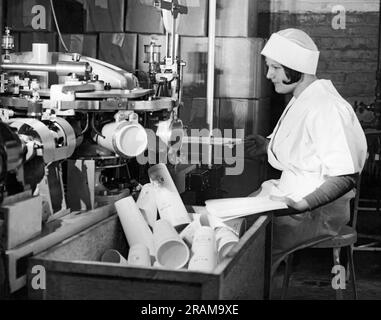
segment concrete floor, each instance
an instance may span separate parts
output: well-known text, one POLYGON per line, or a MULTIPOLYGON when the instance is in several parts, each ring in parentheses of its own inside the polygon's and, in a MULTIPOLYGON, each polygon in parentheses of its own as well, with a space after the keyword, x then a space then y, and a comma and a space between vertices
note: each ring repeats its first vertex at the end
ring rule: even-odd
MULTIPOLYGON (((295 253, 293 267, 294 272, 291 277, 287 296, 286 300, 335 300, 335 291, 332 287, 331 282, 334 275, 330 273, 333 265, 332 249, 307 249, 295 253)), ((381 300, 381 252, 373 252, 355 251, 354 256, 358 297, 359 300, 381 300)), ((280 299, 281 295, 281 287, 283 272, 283 268, 281 268, 274 278, 273 299, 280 299)), ((344 300, 353 300, 353 292, 350 285, 348 283, 343 293, 344 300)))

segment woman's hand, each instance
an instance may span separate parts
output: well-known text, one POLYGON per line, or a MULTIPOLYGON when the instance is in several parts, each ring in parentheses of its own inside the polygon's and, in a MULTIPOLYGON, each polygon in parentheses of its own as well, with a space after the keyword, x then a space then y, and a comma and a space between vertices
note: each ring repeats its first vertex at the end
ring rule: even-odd
POLYGON ((305 199, 299 200, 301 201, 296 202, 292 199, 288 197, 282 196, 278 196, 270 195, 270 199, 272 200, 284 202, 287 206, 301 212, 304 212, 309 210, 309 206, 306 200, 305 199))
POLYGON ((258 135, 250 135, 245 138, 245 158, 252 159, 254 159, 266 154, 267 154, 267 148, 269 143, 268 139, 262 136, 258 135))

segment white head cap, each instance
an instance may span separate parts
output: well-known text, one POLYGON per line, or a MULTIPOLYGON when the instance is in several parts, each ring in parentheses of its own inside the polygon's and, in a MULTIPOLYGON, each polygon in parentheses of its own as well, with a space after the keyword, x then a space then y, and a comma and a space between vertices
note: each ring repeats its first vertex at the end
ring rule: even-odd
POLYGON ((307 74, 315 75, 317 68, 320 53, 316 45, 309 35, 307 35, 304 31, 296 29, 290 28, 272 34, 261 53, 263 55, 291 69, 307 74))

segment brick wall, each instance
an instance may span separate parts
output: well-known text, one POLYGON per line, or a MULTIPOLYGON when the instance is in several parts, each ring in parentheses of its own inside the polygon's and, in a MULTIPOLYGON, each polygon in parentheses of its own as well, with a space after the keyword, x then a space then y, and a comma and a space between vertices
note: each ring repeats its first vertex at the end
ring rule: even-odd
POLYGON ((321 52, 317 75, 321 78, 331 79, 340 93, 352 104, 357 100, 367 103, 374 102, 375 96, 378 44, 378 27, 379 21, 378 0, 367 1, 363 0, 353 1, 344 0, 315 2, 299 0, 295 1, 261 0, 259 7, 260 12, 259 23, 260 27, 259 36, 267 37, 273 32, 283 29, 293 27, 306 31, 315 41, 321 52), (332 12, 332 5, 341 5, 345 10, 346 25, 344 29, 336 29, 332 28, 332 22, 338 11, 332 12))

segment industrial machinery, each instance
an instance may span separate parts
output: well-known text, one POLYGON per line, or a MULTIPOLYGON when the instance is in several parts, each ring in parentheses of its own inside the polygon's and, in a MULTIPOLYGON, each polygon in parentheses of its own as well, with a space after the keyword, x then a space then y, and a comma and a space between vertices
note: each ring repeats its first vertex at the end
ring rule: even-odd
MULTIPOLYGON (((50 52, 47 44, 34 43, 31 52, 14 52, 14 40, 10 29, 6 27, 2 39, 2 58, 0 67, 0 243, 5 250, 11 250, 36 237, 41 236, 43 225, 74 212, 88 212, 108 205, 119 199, 138 192, 140 187, 149 178, 145 174, 149 164, 154 164, 165 156, 171 157, 171 163, 175 163, 183 133, 182 121, 177 118, 177 110, 181 104, 182 70, 186 64, 175 55, 175 34, 168 32, 168 55, 162 60, 156 53, 155 44, 148 44, 148 74, 150 81, 148 88, 141 88, 138 78, 134 74, 102 61, 72 53, 50 52)), ((177 2, 155 1, 155 5, 162 10, 168 9, 175 25, 178 13, 186 13, 186 7, 178 6, 177 2)), ((16 276, 17 259, 9 258, 8 273, 16 276)), ((10 284, 11 292, 20 288, 23 280, 10 284)))

